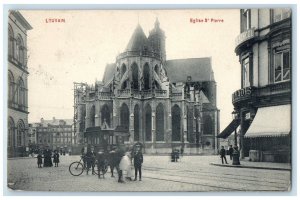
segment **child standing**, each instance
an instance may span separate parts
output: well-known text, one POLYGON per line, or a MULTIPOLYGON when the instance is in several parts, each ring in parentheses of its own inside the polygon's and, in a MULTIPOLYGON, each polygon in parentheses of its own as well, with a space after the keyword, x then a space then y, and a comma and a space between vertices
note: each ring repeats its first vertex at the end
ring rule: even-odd
POLYGON ((57 150, 55 150, 53 157, 53 161, 55 165, 55 167, 58 167, 59 159, 59 154, 57 150))
POLYGON ((42 168, 42 165, 41 167, 42 163, 42 155, 40 152, 37 157, 37 160, 38 168, 42 168))

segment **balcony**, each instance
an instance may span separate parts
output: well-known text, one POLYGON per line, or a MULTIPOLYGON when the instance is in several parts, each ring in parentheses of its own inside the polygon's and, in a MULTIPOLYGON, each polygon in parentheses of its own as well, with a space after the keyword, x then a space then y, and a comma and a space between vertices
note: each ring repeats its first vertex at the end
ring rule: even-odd
POLYGON ((235 39, 235 43, 236 49, 235 47, 235 52, 238 54, 240 48, 245 44, 251 41, 257 37, 255 34, 255 29, 254 27, 245 31, 236 37, 238 38, 235 39))
POLYGON ((109 92, 98 92, 97 95, 98 99, 101 100, 109 100, 113 97, 113 93, 109 92))
POLYGON ((176 92, 178 93, 173 93, 171 94, 172 100, 182 100, 183 98, 182 92, 176 92))
POLYGON ((122 97, 127 98, 131 97, 138 98, 150 98, 155 97, 162 98, 167 97, 167 91, 165 90, 142 90, 144 91, 129 89, 126 89, 122 90, 118 90, 118 97, 122 97))
POLYGON ((291 82, 289 81, 285 82, 283 82, 275 84, 273 84, 263 87, 259 88, 256 93, 257 96, 265 96, 281 94, 286 93, 291 93, 291 82))
POLYGON ((27 113, 28 111, 28 107, 24 105, 20 104, 17 103, 11 100, 9 100, 8 103, 8 107, 15 110, 27 113))
POLYGON ((248 100, 253 96, 253 93, 255 89, 254 87, 247 87, 236 91, 232 94, 232 103, 235 104, 235 103, 243 101, 248 100))
POLYGON ((243 102, 249 103, 251 101, 257 101, 260 99, 268 100, 268 101, 272 100, 277 101, 283 101, 283 99, 288 100, 291 98, 291 81, 286 81, 288 82, 284 82, 273 84, 258 88, 256 87, 248 87, 238 90, 232 94, 232 104, 235 105, 240 104, 243 102))
POLYGON ((130 89, 125 89, 121 90, 118 90, 118 96, 121 97, 130 97, 131 96, 131 92, 130 89))

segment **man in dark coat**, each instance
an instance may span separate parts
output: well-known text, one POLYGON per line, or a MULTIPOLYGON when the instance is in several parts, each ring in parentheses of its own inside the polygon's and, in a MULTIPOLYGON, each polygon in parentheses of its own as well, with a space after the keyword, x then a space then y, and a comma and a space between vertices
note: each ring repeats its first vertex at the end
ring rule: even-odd
POLYGON ((220 157, 222 160, 222 164, 224 164, 223 158, 225 160, 226 164, 228 164, 227 161, 226 156, 226 152, 224 148, 224 146, 222 146, 220 152, 220 157))
POLYGON ((87 174, 87 176, 90 169, 92 166, 94 158, 94 154, 92 152, 90 148, 88 148, 87 152, 84 157, 85 157, 86 166, 87 174))
POLYGON ((101 177, 101 173, 104 179, 105 170, 107 169, 105 169, 106 167, 106 158, 104 152, 101 151, 96 155, 97 159, 97 164, 98 176, 99 180, 101 177))
POLYGON ((44 167, 51 167, 53 166, 51 156, 52 158, 52 151, 48 148, 50 147, 46 147, 46 148, 43 153, 44 154, 43 158, 44 156, 44 167))
POLYGON ((109 153, 109 162, 111 173, 111 177, 114 177, 113 170, 114 172, 114 168, 117 168, 118 162, 117 164, 116 153, 115 149, 112 149, 109 153))
POLYGON ((139 181, 141 181, 141 169, 143 161, 143 156, 141 152, 142 151, 136 151, 134 155, 134 161, 135 173, 135 177, 134 181, 138 180, 137 179, 137 172, 139 172, 139 181))
POLYGON ((230 147, 228 151, 229 151, 230 159, 231 161, 233 157, 233 148, 231 144, 230 147))
POLYGON ((37 158, 37 160, 38 168, 42 168, 42 155, 39 151, 37 158))
POLYGON ((57 150, 55 150, 54 153, 53 157, 53 161, 55 165, 55 167, 58 167, 59 159, 59 154, 57 150))
POLYGON ((118 172, 118 181, 119 183, 123 183, 124 181, 122 179, 123 173, 119 166, 120 163, 123 156, 124 156, 125 152, 119 147, 118 147, 115 152, 116 153, 112 154, 113 158, 112 156, 113 162, 118 172))

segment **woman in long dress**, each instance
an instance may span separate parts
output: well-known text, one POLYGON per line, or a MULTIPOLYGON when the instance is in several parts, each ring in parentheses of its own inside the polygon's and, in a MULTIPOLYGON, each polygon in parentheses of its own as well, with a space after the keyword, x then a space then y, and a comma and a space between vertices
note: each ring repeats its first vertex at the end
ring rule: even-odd
POLYGON ((126 171, 126 179, 128 180, 132 180, 133 175, 131 167, 132 163, 131 162, 131 154, 130 152, 126 152, 124 156, 122 158, 119 166, 120 168, 120 170, 125 171, 126 171))
POLYGON ((43 154, 44 154, 44 167, 51 167, 53 166, 51 156, 52 158, 52 151, 47 147, 43 154))

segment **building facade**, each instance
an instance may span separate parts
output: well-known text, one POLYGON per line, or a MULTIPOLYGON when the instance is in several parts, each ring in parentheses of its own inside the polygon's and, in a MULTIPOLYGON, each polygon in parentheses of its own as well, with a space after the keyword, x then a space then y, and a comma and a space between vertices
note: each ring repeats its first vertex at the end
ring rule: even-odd
MULTIPOLYGON (((157 19, 154 26, 147 37, 140 25, 137 26, 124 52, 118 55, 115 63, 107 64, 102 81, 98 81, 94 85, 78 84, 75 88, 75 118, 77 142, 97 145, 97 138, 87 139, 84 134, 88 128, 105 126, 111 130, 119 126, 127 128, 128 135, 123 142, 130 146, 137 142, 142 143, 146 153, 170 153, 173 148, 183 148, 185 153, 213 153, 217 151, 218 143, 216 136, 219 130, 219 111, 216 104, 216 85, 211 64, 211 58, 194 58, 170 60, 166 60, 165 42, 166 38, 164 31, 160 28, 160 24, 157 19)), ((117 138, 112 138, 110 143, 118 143, 117 138)))
POLYGON ((243 9, 240 11, 241 25, 241 33, 236 39, 236 46, 235 51, 239 58, 241 66, 241 89, 237 90, 232 96, 232 101, 235 110, 237 123, 231 123, 232 126, 240 126, 240 141, 241 157, 249 157, 250 160, 255 161, 286 162, 290 162, 291 146, 291 77, 292 64, 291 61, 292 53, 291 49, 292 43, 291 31, 292 27, 291 14, 291 9, 285 8, 283 9, 243 9))
POLYGON ((42 118, 40 122, 31 124, 31 128, 33 126, 36 131, 37 142, 36 143, 39 149, 44 149, 48 145, 50 149, 55 150, 61 151, 68 152, 72 151, 74 137, 73 136, 73 120, 67 119, 57 119, 53 118, 52 120, 45 120, 42 118))
POLYGON ((7 147, 8 157, 25 156, 29 141, 28 138, 28 98, 27 94, 28 90, 28 80, 27 51, 27 31, 33 29, 30 25, 22 15, 17 11, 10 11, 8 18, 8 96, 8 129, 7 136, 8 145, 7 147))

